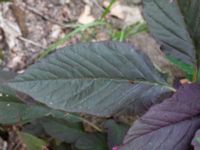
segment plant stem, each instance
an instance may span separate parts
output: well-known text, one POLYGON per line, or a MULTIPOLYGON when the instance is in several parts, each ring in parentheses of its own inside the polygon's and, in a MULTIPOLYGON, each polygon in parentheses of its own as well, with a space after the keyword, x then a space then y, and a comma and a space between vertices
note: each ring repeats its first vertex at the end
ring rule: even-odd
POLYGON ((196 65, 193 73, 193 80, 191 81, 196 82, 197 82, 198 78, 199 69, 198 65, 196 65))
POLYGON ((102 14, 101 19, 105 18, 110 12, 111 9, 115 2, 117 2, 117 0, 112 0, 108 6, 108 8, 107 6, 105 10, 102 14))
POLYGON ((123 30, 120 32, 120 37, 119 41, 122 42, 125 40, 125 29, 121 29, 123 30))

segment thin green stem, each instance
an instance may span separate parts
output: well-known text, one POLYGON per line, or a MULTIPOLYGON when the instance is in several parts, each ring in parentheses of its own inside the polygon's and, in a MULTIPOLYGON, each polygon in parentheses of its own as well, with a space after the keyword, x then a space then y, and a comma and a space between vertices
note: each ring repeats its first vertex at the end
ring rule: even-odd
POLYGON ((195 82, 197 82, 198 78, 199 68, 196 64, 193 74, 193 78, 192 81, 195 82))
POLYGON ((125 29, 121 29, 123 30, 120 32, 120 37, 119 41, 122 42, 125 40, 125 29))
POLYGON ((108 6, 107 8, 106 6, 106 8, 102 14, 101 19, 105 18, 109 13, 111 9, 115 2, 117 2, 117 0, 112 0, 108 6))

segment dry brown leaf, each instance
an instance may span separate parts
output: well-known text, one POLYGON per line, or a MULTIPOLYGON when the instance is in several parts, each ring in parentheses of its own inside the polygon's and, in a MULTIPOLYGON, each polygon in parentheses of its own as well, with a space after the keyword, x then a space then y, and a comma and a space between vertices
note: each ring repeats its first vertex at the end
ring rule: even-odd
MULTIPOLYGON (((127 26, 133 24, 139 21, 143 21, 143 18, 141 14, 140 8, 135 6, 136 7, 131 6, 131 7, 124 5, 123 6, 120 2, 116 2, 112 7, 110 12, 110 16, 111 15, 118 18, 119 19, 123 20, 126 27, 127 26)), ((103 3, 104 7, 108 7, 109 5, 109 1, 106 1, 103 3)))
POLYGON ((92 22, 96 19, 91 15, 91 7, 89 5, 85 5, 84 11, 83 12, 78 19, 78 22, 82 24, 87 24, 92 22))
POLYGON ((0 11, 0 26, 4 31, 5 33, 6 41, 10 49, 14 48, 17 44, 18 43, 17 38, 18 37, 22 35, 22 34, 19 27, 16 22, 12 22, 4 18, 3 17, 2 13, 0 11))

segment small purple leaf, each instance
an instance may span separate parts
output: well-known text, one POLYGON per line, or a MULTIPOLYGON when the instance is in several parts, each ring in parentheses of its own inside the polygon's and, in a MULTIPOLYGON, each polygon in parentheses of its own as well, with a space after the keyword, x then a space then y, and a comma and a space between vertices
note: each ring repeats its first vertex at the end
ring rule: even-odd
POLYGON ((180 87, 177 91, 172 97, 167 99, 162 103, 154 106, 143 116, 135 122, 128 132, 124 140, 124 144, 120 148, 120 150, 187 150, 190 148, 190 144, 196 130, 200 128, 200 84, 187 84, 180 87))

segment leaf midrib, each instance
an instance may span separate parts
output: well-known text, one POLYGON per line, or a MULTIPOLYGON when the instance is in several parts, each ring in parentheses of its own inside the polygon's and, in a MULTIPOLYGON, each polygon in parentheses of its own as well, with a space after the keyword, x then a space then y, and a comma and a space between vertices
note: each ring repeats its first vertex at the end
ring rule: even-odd
POLYGON ((115 79, 107 78, 56 78, 54 79, 40 79, 34 80, 36 79, 30 80, 21 81, 17 80, 19 81, 14 80, 16 81, 12 81, 8 84, 12 84, 10 85, 17 83, 33 82, 40 82, 45 81, 45 82, 49 81, 47 82, 52 81, 62 81, 62 80, 66 81, 81 80, 95 80, 93 81, 98 80, 112 80, 114 82, 123 82, 125 83, 134 85, 135 84, 148 84, 154 86, 159 86, 164 87, 172 91, 176 91, 177 90, 173 88, 173 87, 166 83, 165 85, 165 83, 149 81, 139 80, 133 80, 125 79, 121 79, 113 78, 115 79))

